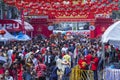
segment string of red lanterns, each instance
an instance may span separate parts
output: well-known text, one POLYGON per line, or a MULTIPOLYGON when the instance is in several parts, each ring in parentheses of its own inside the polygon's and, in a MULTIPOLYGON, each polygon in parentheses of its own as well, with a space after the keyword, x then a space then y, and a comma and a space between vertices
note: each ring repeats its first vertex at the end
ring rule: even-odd
POLYGON ((89 15, 91 13, 95 14, 102 13, 110 13, 114 10, 118 10, 118 4, 115 3, 118 3, 118 0, 114 0, 113 2, 109 2, 108 0, 97 1, 97 0, 95 2, 91 2, 91 0, 87 0, 87 2, 83 4, 82 1, 83 0, 77 1, 75 2, 77 2, 75 5, 74 1, 70 0, 44 0, 45 1, 41 0, 23 0, 25 1, 17 0, 18 1, 14 0, 5 0, 3 1, 9 5, 12 5, 17 7, 18 9, 22 8, 26 9, 23 11, 27 12, 29 8, 29 15, 34 15, 32 14, 37 15, 35 14, 39 15, 43 14, 46 15, 61 16, 66 15, 64 16, 69 16, 73 15, 71 16, 82 15, 86 14, 89 15))

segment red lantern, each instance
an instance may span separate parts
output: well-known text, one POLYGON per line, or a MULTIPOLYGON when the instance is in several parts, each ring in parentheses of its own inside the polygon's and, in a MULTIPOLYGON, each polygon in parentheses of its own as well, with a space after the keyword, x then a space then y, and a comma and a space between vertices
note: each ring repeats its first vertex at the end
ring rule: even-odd
POLYGON ((45 1, 41 1, 42 6, 44 3, 45 5, 45 1))
POLYGON ((29 14, 32 15, 35 13, 34 9, 33 11, 32 9, 29 14))
POLYGON ((48 13, 48 11, 46 10, 42 12, 44 13, 43 14, 47 15, 48 13))
POLYGON ((106 4, 109 4, 111 2, 107 1, 106 0, 106 4))
POLYGON ((91 0, 86 0, 89 2, 91 2, 91 0))
POLYGON ((29 11, 26 9, 23 10, 24 14, 25 13, 29 11))
POLYGON ((63 0, 59 0, 57 1, 61 3, 62 1, 63 0))
POLYGON ((38 13, 39 14, 41 15, 42 14, 42 10, 39 10, 38 13))
POLYGON ((118 2, 120 0, 115 0, 115 2, 118 2))
POLYGON ((15 5, 15 2, 13 1, 7 1, 6 3, 9 5, 15 5))
POLYGON ((82 0, 79 0, 78 4, 81 5, 82 4, 82 0))
POLYGON ((107 0, 102 0, 103 5, 107 0))
POLYGON ((75 12, 73 12, 72 15, 75 16, 78 14, 75 12))
POLYGON ((18 7, 22 7, 22 3, 16 3, 17 8, 18 7))
POLYGON ((45 1, 50 2, 52 0, 47 0, 45 1))
POLYGON ((99 2, 98 1, 97 6, 100 6, 103 5, 99 2))
POLYGON ((4 30, 0 30, 0 35, 4 35, 6 32, 4 30))

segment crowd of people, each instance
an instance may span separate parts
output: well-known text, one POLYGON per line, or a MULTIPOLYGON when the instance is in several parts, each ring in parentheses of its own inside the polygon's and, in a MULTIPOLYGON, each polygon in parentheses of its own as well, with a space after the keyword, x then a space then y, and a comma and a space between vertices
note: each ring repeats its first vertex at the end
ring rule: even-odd
POLYGON ((91 39, 87 36, 75 35, 72 36, 72 39, 68 39, 62 35, 61 34, 57 35, 56 33, 57 37, 53 36, 55 37, 51 36, 50 38, 43 39, 38 37, 31 39, 33 40, 23 42, 17 41, 13 41, 5 45, 1 45, 0 50, 0 57, 4 58, 5 60, 0 59, 0 80, 47 80, 47 78, 49 78, 48 80, 70 80, 69 77, 71 70, 75 65, 79 65, 80 69, 87 70, 92 70, 94 73, 94 80, 98 80, 97 73, 98 70, 102 70, 103 68, 103 62, 104 60, 108 63, 116 58, 115 52, 112 47, 106 47, 105 58, 105 59, 103 59, 102 51, 102 47, 100 41, 100 39, 91 39))

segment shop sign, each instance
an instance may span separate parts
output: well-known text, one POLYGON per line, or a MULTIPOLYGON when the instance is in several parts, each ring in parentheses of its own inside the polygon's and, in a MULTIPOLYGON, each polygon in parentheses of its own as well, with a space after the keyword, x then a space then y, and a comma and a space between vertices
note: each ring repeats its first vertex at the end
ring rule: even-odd
POLYGON ((3 23, 1 24, 0 22, 0 28, 5 27, 3 28, 10 29, 19 29, 20 27, 19 23, 3 23))

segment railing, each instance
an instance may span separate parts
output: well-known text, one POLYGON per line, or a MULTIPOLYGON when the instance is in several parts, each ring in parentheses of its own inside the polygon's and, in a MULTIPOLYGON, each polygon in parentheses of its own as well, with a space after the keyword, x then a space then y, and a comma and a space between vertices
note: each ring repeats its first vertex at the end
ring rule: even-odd
POLYGON ((78 65, 76 66, 72 69, 72 71, 70 75, 70 80, 94 80, 94 75, 93 71, 89 70, 81 70, 78 65))
POLYGON ((120 69, 111 69, 107 68, 109 69, 105 69, 104 74, 104 80, 120 80, 120 69))

